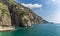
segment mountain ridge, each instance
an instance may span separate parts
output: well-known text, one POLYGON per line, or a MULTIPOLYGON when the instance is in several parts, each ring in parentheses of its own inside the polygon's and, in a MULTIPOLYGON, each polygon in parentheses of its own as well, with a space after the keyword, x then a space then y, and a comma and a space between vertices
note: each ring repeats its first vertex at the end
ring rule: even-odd
MULTIPOLYGON (((41 16, 38 16, 36 13, 34 13, 35 12, 30 9, 30 8, 28 8, 16 2, 14 0, 0 0, 1 3, 0 5, 5 8, 4 10, 6 10, 7 9, 7 13, 10 14, 7 16, 5 13, 6 16, 3 17, 6 17, 6 18, 3 19, 7 19, 5 20, 6 22, 3 22, 4 20, 2 19, 3 21, 1 23, 5 23, 5 25, 7 25, 6 23, 8 23, 8 25, 10 25, 10 26, 31 26, 32 24, 41 24, 46 22, 48 22, 44 20, 41 16), (9 24, 7 20, 9 20, 10 23, 9 24), (1 4, 3 4, 2 6, 1 4), (4 7, 3 5, 5 5, 4 7), (7 6, 5 7, 5 6, 7 6), (8 19, 7 18, 8 17, 8 19), (6 16, 7 16, 7 17, 6 16), (8 16, 9 16, 9 17, 8 16), (9 19, 10 18, 10 19, 9 19)), ((1 10, 1 9, 0 9, 1 10)), ((1 12, 2 12, 2 11, 1 12)), ((2 25, 3 25, 3 24, 2 25)))

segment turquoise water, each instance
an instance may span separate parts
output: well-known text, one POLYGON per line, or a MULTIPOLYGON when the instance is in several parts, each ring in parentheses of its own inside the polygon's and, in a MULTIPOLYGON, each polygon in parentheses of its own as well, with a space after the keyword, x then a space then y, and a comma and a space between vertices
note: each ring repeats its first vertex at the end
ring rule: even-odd
POLYGON ((34 25, 32 27, 26 28, 17 28, 17 29, 13 31, 1 32, 0 31, 0 36, 60 36, 60 24, 38 24, 34 25))

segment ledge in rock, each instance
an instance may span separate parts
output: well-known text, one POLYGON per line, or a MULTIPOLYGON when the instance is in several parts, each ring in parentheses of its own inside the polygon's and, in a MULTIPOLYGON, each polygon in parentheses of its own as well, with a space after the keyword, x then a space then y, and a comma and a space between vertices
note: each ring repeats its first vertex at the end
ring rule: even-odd
POLYGON ((3 31, 11 31, 16 29, 13 27, 0 27, 0 32, 3 31))

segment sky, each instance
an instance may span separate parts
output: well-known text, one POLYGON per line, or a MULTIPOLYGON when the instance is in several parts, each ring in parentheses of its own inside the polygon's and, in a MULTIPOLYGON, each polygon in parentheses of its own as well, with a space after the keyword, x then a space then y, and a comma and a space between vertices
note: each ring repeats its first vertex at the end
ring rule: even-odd
POLYGON ((26 7, 27 7, 33 10, 36 14, 40 16, 44 19, 50 22, 59 23, 60 23, 60 0, 17 0, 15 1, 25 6, 26 7))

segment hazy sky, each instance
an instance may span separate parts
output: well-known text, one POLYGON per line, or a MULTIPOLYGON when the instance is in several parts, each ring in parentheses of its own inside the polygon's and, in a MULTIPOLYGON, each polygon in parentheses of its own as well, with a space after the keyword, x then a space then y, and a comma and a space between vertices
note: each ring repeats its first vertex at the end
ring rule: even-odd
POLYGON ((15 0, 25 6, 30 8, 36 12, 34 13, 36 13, 40 16, 42 16, 42 18, 50 22, 60 23, 60 0, 15 0))

